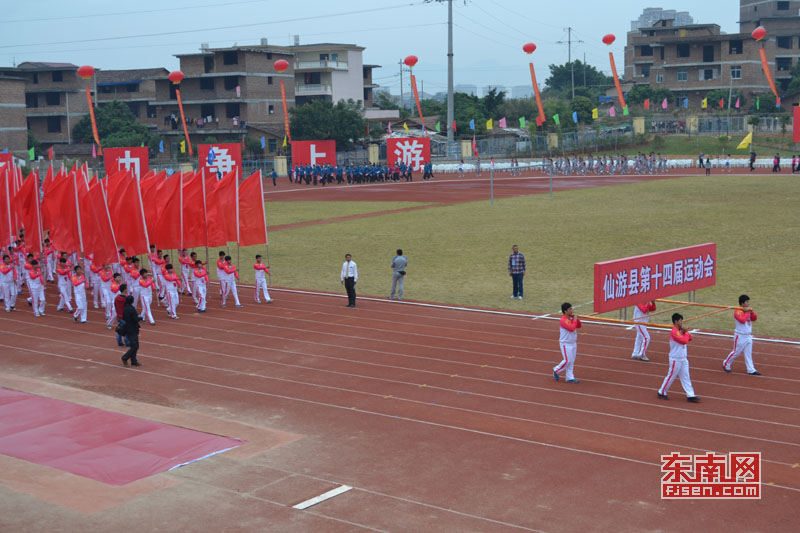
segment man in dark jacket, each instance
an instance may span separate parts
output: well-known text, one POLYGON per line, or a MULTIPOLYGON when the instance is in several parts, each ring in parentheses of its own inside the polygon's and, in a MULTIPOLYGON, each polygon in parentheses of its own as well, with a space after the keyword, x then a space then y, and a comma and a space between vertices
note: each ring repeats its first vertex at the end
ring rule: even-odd
MULTIPOLYGON (((117 325, 124 324, 123 314, 126 301, 128 295, 127 290, 127 284, 123 283, 119 285, 119 291, 114 300, 114 305, 117 321, 117 325)), ((118 346, 130 346, 130 344, 126 338, 117 333, 116 335, 118 346)))
POLYGON ((125 325, 125 335, 130 344, 130 348, 121 358, 123 365, 128 366, 128 360, 132 366, 137 367, 142 366, 137 360, 137 353, 139 346, 139 323, 141 319, 138 315, 133 305, 134 297, 130 295, 126 297, 125 304, 123 311, 123 318, 125 325))

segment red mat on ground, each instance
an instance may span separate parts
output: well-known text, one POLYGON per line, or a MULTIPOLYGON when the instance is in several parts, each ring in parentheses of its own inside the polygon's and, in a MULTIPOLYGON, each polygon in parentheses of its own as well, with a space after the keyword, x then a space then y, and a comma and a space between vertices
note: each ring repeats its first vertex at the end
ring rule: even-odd
POLYGON ((80 405, 0 388, 0 453, 55 468, 112 485, 121 485, 240 446, 244 441, 153 422, 80 405))

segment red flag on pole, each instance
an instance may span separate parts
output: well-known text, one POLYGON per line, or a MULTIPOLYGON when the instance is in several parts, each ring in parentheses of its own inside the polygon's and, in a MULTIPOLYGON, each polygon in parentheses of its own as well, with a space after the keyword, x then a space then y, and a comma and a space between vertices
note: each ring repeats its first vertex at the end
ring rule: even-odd
POLYGON ((724 108, 724 98, 721 98, 718 103, 721 110, 722 109, 724 108))
POLYGON ((265 220, 265 208, 264 203, 262 173, 258 171, 245 180, 239 188, 239 245, 246 246, 267 243, 265 220))
POLYGON ((16 196, 15 201, 19 206, 21 222, 26 231, 26 246, 29 252, 37 254, 43 250, 40 217, 39 193, 38 178, 32 171, 25 180, 22 186, 16 196))
POLYGON ((455 119, 452 123, 452 127, 455 134, 457 131, 457 124, 455 119))
POLYGON ((644 108, 645 110, 649 110, 650 103, 650 99, 648 97, 644 102, 644 108))
POLYGON ((473 135, 472 146, 473 155, 474 157, 478 157, 479 156, 478 149, 476 141, 475 135, 473 135))
POLYGON ((191 179, 184 181, 183 188, 183 228, 184 248, 194 248, 206 245, 206 231, 205 214, 203 194, 203 183, 201 173, 195 173, 191 179))
POLYGON ((236 189, 235 174, 232 170, 219 181, 215 181, 212 187, 207 186, 208 238, 208 246, 222 246, 231 241, 237 241, 237 226, 235 218, 236 214, 236 189))
POLYGON ((793 143, 800 143, 800 105, 794 105, 793 108, 793 143))

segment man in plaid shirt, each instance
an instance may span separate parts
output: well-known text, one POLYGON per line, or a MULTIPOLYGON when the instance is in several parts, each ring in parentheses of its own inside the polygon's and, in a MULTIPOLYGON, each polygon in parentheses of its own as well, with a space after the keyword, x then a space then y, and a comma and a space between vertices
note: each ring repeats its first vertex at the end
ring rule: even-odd
POLYGON ((517 298, 521 300, 523 299, 523 280, 526 270, 526 262, 523 254, 518 251, 518 245, 512 245, 512 253, 509 257, 508 264, 508 270, 509 274, 512 278, 513 286, 513 292, 511 299, 517 298))

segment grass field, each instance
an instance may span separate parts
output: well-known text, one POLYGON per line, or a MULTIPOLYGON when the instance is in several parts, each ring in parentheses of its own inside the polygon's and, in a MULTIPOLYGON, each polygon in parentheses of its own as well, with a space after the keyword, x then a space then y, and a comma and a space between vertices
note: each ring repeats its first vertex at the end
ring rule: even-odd
MULTIPOLYGON (((653 141, 644 145, 625 149, 622 153, 631 154, 655 152, 671 156, 682 156, 690 158, 696 158, 699 152, 713 156, 724 154, 730 154, 734 157, 748 157, 750 152, 749 148, 737 149, 737 146, 746 134, 731 134, 729 141, 721 141, 717 135, 657 135, 664 144, 657 146, 653 141)), ((781 152, 782 156, 791 158, 791 154, 800 152, 800 145, 791 145, 791 136, 780 138, 773 136, 769 136, 754 134, 754 149, 760 157, 767 157, 777 152, 781 152)))
POLYGON ((267 220, 270 227, 274 226, 334 218, 345 216, 371 213, 417 206, 426 204, 411 202, 337 202, 312 201, 308 202, 267 202, 267 220))
MULTIPOLYGON (((800 291, 797 205, 800 198, 800 179, 790 176, 721 176, 691 177, 555 193, 551 200, 544 194, 497 200, 492 208, 487 201, 450 205, 407 213, 379 216, 271 232, 272 285, 343 292, 338 276, 345 253, 351 252, 360 269, 359 294, 386 297, 390 288, 390 263, 396 248, 403 248, 410 261, 406 283, 406 299, 555 314, 564 300, 580 306, 579 312, 591 313, 594 262, 708 242, 718 243, 718 285, 697 292, 698 301, 734 305, 740 293, 747 293, 759 315, 756 334, 797 337, 800 310, 793 299, 800 291), (518 243, 528 262, 524 301, 510 300, 511 282, 505 268, 511 245, 518 243)), ((732 331, 732 317, 726 313, 694 323, 704 329, 732 331)), ((242 250, 242 281, 253 278, 249 258, 264 247, 242 250)), ((290 205, 281 205, 280 211, 292 210, 290 205)))

